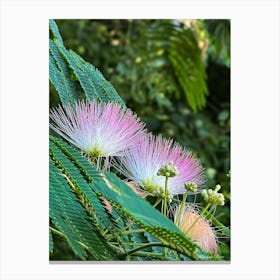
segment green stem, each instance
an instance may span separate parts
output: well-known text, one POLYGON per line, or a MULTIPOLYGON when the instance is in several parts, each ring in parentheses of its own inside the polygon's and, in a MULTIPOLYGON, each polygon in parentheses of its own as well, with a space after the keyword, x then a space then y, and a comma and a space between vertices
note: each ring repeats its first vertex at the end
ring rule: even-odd
MULTIPOLYGON (((122 242, 123 245, 134 246, 142 246, 143 244, 147 244, 145 243, 140 243, 126 242, 122 242)), ((119 245, 119 242, 110 242, 110 244, 115 245, 119 245)))
POLYGON ((153 243, 149 243, 138 247, 124 253, 123 254, 124 258, 125 257, 129 255, 134 254, 136 252, 146 248, 155 246, 166 247, 170 247, 170 245, 161 243, 159 242, 155 242, 153 243))
POLYGON ((125 235, 137 233, 141 233, 145 232, 145 229, 134 229, 136 230, 132 230, 121 232, 121 235, 125 235))
MULTIPOLYGON (((164 201, 164 207, 163 212, 164 216, 167 216, 167 203, 168 187, 168 178, 170 178, 166 176, 165 182, 165 186, 164 201)), ((167 248, 164 248, 164 256, 166 256, 167 252, 167 248)))
POLYGON ((211 205, 212 204, 208 203, 201 213, 193 223, 187 231, 186 234, 186 236, 195 225, 199 220, 205 213, 207 210, 211 205))
POLYGON ((174 259, 163 257, 162 254, 158 254, 147 252, 136 252, 131 255, 135 256, 144 257, 155 259, 162 260, 170 261, 174 261, 174 259))
MULTIPOLYGON (((51 227, 49 227, 52 232, 66 239, 67 239, 65 235, 61 232, 50 226, 51 227)), ((80 244, 83 248, 89 250, 88 246, 83 243, 79 241, 75 240, 76 242, 80 244)))
POLYGON ((50 226, 51 227, 49 227, 51 231, 60 236, 65 238, 65 235, 61 232, 50 226))
POLYGON ((173 250, 172 251, 175 256, 177 260, 180 260, 179 256, 177 252, 178 251, 173 250))
POLYGON ((156 199, 158 200, 154 203, 153 207, 156 207, 161 201, 160 197, 159 199, 156 199))
MULTIPOLYGON (((120 232, 119 234, 122 235, 127 235, 137 233, 142 233, 146 231, 143 229, 135 229, 137 230, 132 230, 120 232)), ((109 234, 105 236, 108 238, 112 238, 116 236, 116 235, 109 234)))
POLYGON ((206 219, 210 220, 213 225, 219 227, 222 231, 225 236, 229 237, 230 235, 230 229, 224 225, 215 217, 208 211, 206 211, 205 216, 206 219))
POLYGON ((180 206, 180 207, 177 218, 176 218, 175 223, 178 227, 178 224, 180 220, 182 213, 183 210, 185 206, 186 201, 188 194, 188 192, 186 192, 183 198, 183 200, 180 206))
MULTIPOLYGON (((106 235, 109 230, 108 227, 103 233, 103 235, 106 235)), ((114 221, 117 222, 122 219, 121 218, 121 217, 120 216, 114 221)), ((128 225, 124 227, 124 229, 128 228, 130 225, 129 223, 128 225)))
POLYGON ((167 176, 165 182, 165 186, 164 201, 164 208, 163 212, 164 216, 167 216, 167 210, 166 212, 167 208, 167 202, 168 186, 168 178, 167 176))

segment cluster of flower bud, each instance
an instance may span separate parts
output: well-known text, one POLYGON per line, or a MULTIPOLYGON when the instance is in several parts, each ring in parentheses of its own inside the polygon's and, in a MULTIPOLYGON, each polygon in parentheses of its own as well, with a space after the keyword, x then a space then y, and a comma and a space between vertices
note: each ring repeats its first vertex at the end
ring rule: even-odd
MULTIPOLYGON (((164 199, 165 194, 165 190, 160 186, 145 185, 144 189, 152 195, 157 197, 161 199, 164 199)), ((172 202, 173 196, 168 190, 167 195, 167 200, 170 204, 171 200, 172 202)))
POLYGON ((179 173, 178 168, 175 166, 174 166, 172 161, 168 162, 166 165, 160 166, 162 167, 158 170, 157 175, 159 176, 170 177, 174 177, 178 175, 179 173))
POLYGON ((194 182, 187 182, 184 184, 186 191, 191 192, 197 192, 198 188, 197 184, 194 182))
POLYGON ((207 190, 205 189, 202 190, 201 194, 205 201, 205 202, 210 204, 213 205, 223 206, 225 203, 224 195, 222 193, 218 193, 218 192, 221 188, 221 186, 217 184, 213 192, 212 188, 207 190))
MULTIPOLYGON (((144 189, 152 195, 157 197, 161 199, 164 199, 164 189, 160 186, 158 186, 154 185, 154 186, 150 184, 145 184, 143 187, 144 189)), ((167 202, 171 202, 173 198, 173 196, 168 190, 167 195, 167 202)))
MULTIPOLYGON (((164 190, 160 188, 159 190, 158 188, 158 192, 154 195, 157 196, 159 199, 160 197, 163 201, 165 195, 164 190)), ((167 192, 167 197, 166 199, 168 203, 171 203, 173 198, 173 195, 169 192, 167 192)))

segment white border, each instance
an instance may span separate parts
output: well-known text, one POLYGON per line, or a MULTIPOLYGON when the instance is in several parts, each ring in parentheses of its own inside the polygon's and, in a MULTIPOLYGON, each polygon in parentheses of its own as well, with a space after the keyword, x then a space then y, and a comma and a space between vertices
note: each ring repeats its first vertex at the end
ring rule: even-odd
POLYGON ((279 1, 113 1, 18 1, 8 0, 1 2, 1 149, 1 208, 0 279, 6 279, 127 279, 260 279, 279 279, 279 170, 279 1), (48 257, 48 55, 48 18, 231 18, 232 36, 232 162, 232 257, 231 264, 165 265, 115 265, 99 264, 83 265, 49 264, 48 257))

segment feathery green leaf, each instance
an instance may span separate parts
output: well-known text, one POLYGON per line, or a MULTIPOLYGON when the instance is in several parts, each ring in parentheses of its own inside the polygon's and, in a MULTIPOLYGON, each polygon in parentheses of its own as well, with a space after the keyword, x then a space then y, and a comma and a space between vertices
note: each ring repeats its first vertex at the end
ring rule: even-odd
POLYGON ((71 173, 75 173, 75 169, 68 168, 67 172, 60 160, 64 160, 62 156, 54 146, 50 144, 51 148, 50 173, 50 214, 52 221, 55 225, 64 235, 70 246, 77 255, 82 259, 86 259, 86 251, 90 252, 94 259, 99 260, 104 260, 108 259, 112 260, 116 258, 116 254, 113 253, 111 248, 94 225, 88 213, 81 203, 81 197, 77 196, 77 194, 71 187, 65 178, 65 177, 71 173), (63 175, 61 172, 62 169, 63 175))
POLYGON ((115 102, 126 108, 125 104, 114 88, 94 66, 87 62, 81 57, 73 51, 68 51, 64 46, 55 21, 50 20, 50 26, 54 39, 50 41, 49 45, 50 49, 50 80, 58 92, 62 104, 72 104, 80 98, 85 97, 87 101, 95 100, 105 102, 115 102), (81 90, 84 93, 80 96, 81 90))

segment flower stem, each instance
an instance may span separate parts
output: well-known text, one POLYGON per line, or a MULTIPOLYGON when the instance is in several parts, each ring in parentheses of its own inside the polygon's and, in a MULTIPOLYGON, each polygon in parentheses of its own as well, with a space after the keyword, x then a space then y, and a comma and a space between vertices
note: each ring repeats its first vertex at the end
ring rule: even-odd
POLYGON ((164 201, 164 207, 163 212, 164 216, 167 216, 167 210, 166 212, 167 208, 167 202, 168 186, 168 177, 166 176, 165 182, 165 186, 164 201))
MULTIPOLYGON (((136 230, 131 230, 125 231, 118 233, 121 235, 127 235, 137 233, 141 233, 145 232, 145 229, 134 229, 136 230)), ((116 236, 117 235, 107 234, 106 237, 108 238, 112 238, 116 236)))
POLYGON ((153 207, 155 207, 163 200, 159 198, 154 204, 153 207))
POLYGON ((211 205, 211 203, 208 203, 201 213, 189 228, 186 233, 186 236, 195 225, 204 215, 207 210, 211 205))
POLYGON ((181 203, 177 218, 176 217, 175 224, 178 226, 182 213, 183 210, 185 206, 186 200, 188 195, 188 191, 186 191, 185 195, 184 195, 182 203, 181 203))
POLYGON ((141 233, 145 232, 145 229, 134 229, 136 230, 132 230, 121 232, 122 235, 126 235, 136 233, 141 233))
POLYGON ((125 256, 125 257, 135 253, 136 252, 146 248, 155 246, 166 247, 170 247, 170 245, 161 243, 159 242, 155 242, 153 243, 149 243, 138 247, 124 253, 123 252, 123 256, 125 256))
POLYGON ((164 257, 164 256, 161 255, 163 254, 158 254, 147 252, 136 252, 132 254, 132 256, 147 257, 145 258, 160 260, 170 261, 174 261, 174 259, 164 257))
MULTIPOLYGON (((165 186, 164 201, 164 207, 163 212, 164 216, 167 216, 167 203, 168 187, 168 178, 170 177, 166 176, 165 182, 165 186)), ((166 256, 167 252, 167 248, 164 248, 164 256, 166 256)))

